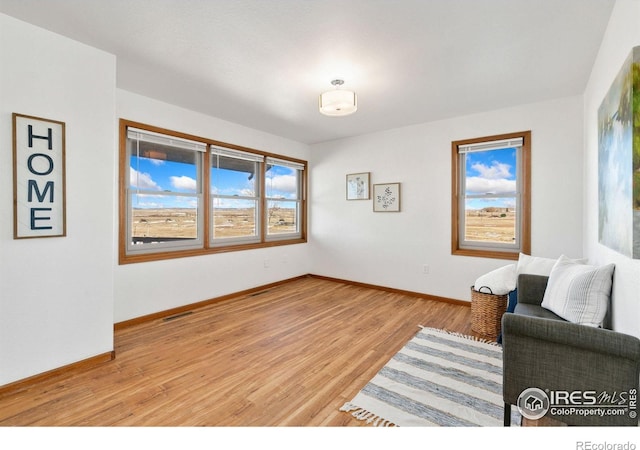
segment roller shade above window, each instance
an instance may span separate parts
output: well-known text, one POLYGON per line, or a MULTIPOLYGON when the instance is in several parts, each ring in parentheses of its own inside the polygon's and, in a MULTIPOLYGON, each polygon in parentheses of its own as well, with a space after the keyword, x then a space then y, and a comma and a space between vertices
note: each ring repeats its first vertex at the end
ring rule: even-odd
POLYGON ((262 155, 242 151, 238 150, 215 146, 211 145, 210 147, 212 155, 224 156, 239 159, 250 161, 259 162, 264 162, 264 156, 262 155))
POLYGON ((271 157, 267 157, 266 160, 267 164, 280 166, 287 167, 298 170, 304 170, 304 164, 296 163, 296 162, 279 159, 271 157))
POLYGON ((468 153, 486 151, 502 149, 515 147, 519 147, 523 145, 523 138, 513 138, 515 139, 510 139, 487 142, 482 142, 469 144, 459 145, 458 150, 459 153, 468 153))
POLYGON ((173 136, 169 136, 144 130, 128 127, 127 132, 127 137, 140 143, 156 144, 161 147, 163 146, 177 148, 202 152, 206 152, 207 148, 206 144, 173 136))

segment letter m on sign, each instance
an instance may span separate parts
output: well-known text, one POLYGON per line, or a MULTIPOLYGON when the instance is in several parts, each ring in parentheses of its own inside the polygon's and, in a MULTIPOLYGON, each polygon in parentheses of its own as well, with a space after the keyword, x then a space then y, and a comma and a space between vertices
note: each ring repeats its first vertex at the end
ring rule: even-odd
POLYGON ((39 189, 37 182, 31 179, 28 182, 28 202, 32 202, 34 193, 39 203, 45 202, 46 195, 49 193, 49 202, 52 203, 54 202, 54 181, 47 181, 44 188, 42 192, 39 189))

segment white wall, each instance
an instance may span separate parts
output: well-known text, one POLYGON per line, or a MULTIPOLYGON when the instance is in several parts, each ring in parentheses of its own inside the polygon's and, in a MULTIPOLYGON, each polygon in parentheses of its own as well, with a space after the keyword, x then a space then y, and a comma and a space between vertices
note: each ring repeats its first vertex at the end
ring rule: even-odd
POLYGON ((451 141, 528 130, 532 130, 532 255, 556 258, 563 253, 571 257, 582 257, 582 176, 583 124, 582 97, 579 96, 391 130, 312 146, 311 201, 311 229, 313 257, 312 273, 456 299, 470 300, 469 288, 478 276, 514 261, 451 255, 451 141), (372 201, 345 201, 345 175, 358 172, 371 172, 371 183, 401 182, 401 213, 372 213, 372 201), (429 274, 423 274, 423 264, 429 265, 429 274))
POLYGON ((6 213, 0 216, 0 386, 113 350, 113 323, 305 274, 310 272, 308 245, 303 244, 120 266, 117 260, 117 195, 118 118, 124 118, 301 159, 309 160, 308 146, 116 89, 116 61, 114 56, 0 14, 0 138, 5 151, 0 153, 0 201, 6 213), (14 112, 66 122, 67 216, 67 237, 13 240, 12 200, 11 116, 14 112))
POLYGON ((111 351, 113 347, 113 254, 115 155, 115 58, 111 55, 0 14, 0 203, 3 212, 0 216, 0 385, 111 351), (67 237, 13 240, 12 119, 13 112, 66 122, 66 169, 67 237))
POLYGON ((625 60, 633 47, 640 45, 640 2, 636 0, 618 0, 613 11, 584 96, 585 131, 584 204, 584 251, 591 261, 599 264, 614 263, 616 267, 614 277, 613 300, 613 329, 640 337, 640 261, 626 257, 598 243, 598 146, 597 111, 603 99, 625 60))
MULTIPOLYGON (((308 244, 297 244, 252 250, 217 254, 171 260, 115 266, 115 322, 121 321, 236 292, 309 273, 310 269, 308 244), (270 262, 265 269, 264 260, 270 262)), ((308 160, 310 155, 308 145, 299 143, 164 103, 122 90, 117 90, 117 117, 122 118, 273 153, 308 160)), ((117 248, 117 235, 114 239, 114 248, 117 248)))

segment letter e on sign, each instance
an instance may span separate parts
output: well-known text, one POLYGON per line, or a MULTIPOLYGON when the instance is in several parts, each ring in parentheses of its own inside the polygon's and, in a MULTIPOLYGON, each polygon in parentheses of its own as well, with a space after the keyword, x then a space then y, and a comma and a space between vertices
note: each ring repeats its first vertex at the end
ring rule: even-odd
POLYGON ((65 153, 65 123, 41 118, 13 113, 13 171, 14 193, 14 239, 45 237, 66 236, 65 153))

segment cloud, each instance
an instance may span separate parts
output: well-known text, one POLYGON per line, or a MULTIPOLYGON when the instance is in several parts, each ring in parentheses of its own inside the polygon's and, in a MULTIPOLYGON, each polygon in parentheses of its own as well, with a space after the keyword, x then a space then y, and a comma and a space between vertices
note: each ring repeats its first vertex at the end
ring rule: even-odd
POLYGON ((297 192, 298 184, 296 176, 292 175, 277 175, 267 179, 267 186, 271 191, 271 196, 274 193, 279 193, 283 192, 288 193, 293 193, 297 192))
POLYGON ((516 181, 511 173, 511 165, 497 161, 493 161, 490 166, 483 163, 478 162, 471 165, 471 169, 477 172, 478 176, 467 176, 466 181, 466 192, 473 194, 483 194, 488 193, 495 194, 516 193, 516 181))
POLYGON ((171 185, 175 188, 179 190, 185 190, 191 192, 195 192, 197 189, 197 181, 191 177, 183 176, 178 177, 176 176, 171 176, 170 179, 171 185))
POLYGON ((495 194, 514 193, 516 192, 516 180, 500 179, 491 179, 479 177, 467 177, 466 182, 466 189, 467 193, 476 194, 491 193, 495 194))
POLYGON ((137 188, 141 189, 150 190, 161 190, 161 188, 152 178, 150 174, 137 171, 130 166, 130 185, 137 188))
POLYGON ((475 163, 470 167, 476 171, 477 171, 481 178, 491 179, 495 179, 512 178, 510 171, 511 165, 503 163, 497 161, 493 161, 491 166, 488 166, 482 163, 475 163))

